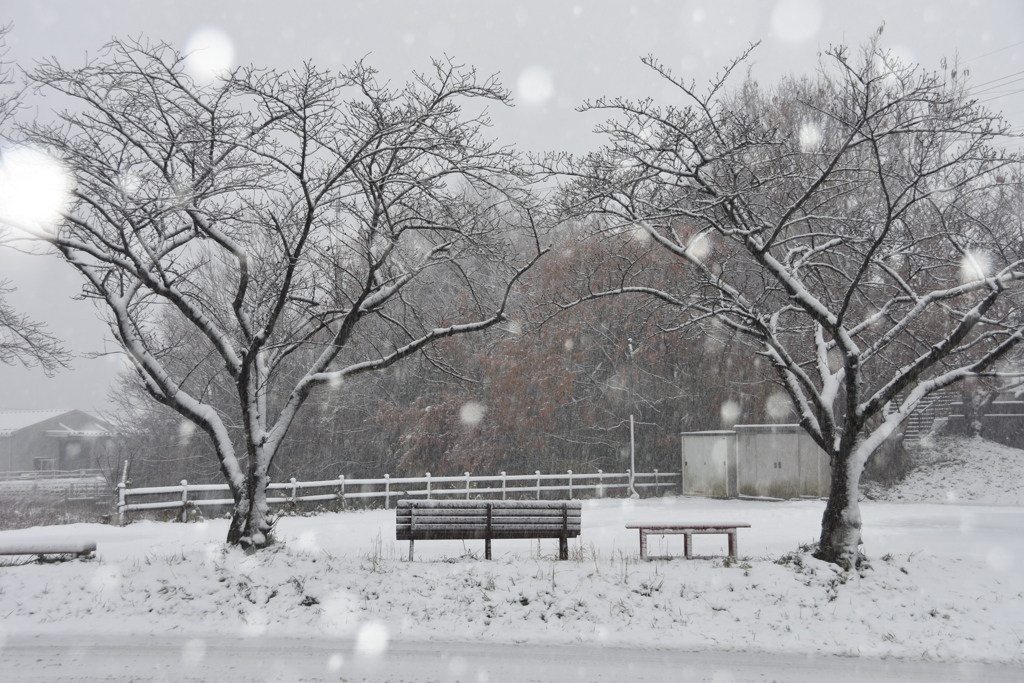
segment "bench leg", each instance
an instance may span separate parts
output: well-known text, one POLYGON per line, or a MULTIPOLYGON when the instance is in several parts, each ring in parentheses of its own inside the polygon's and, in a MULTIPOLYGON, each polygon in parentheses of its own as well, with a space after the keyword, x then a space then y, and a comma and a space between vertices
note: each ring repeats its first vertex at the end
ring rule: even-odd
POLYGON ((409 544, 409 552, 408 561, 411 562, 413 561, 414 549, 414 542, 411 538, 409 544))
POLYGON ((728 534, 728 552, 729 556, 734 557, 738 557, 737 540, 737 535, 736 531, 729 531, 728 534))
POLYGON ((684 555, 686 559, 691 559, 692 555, 692 535, 689 533, 684 533, 684 555))
POLYGON ((487 538, 485 541, 485 560, 492 560, 491 542, 491 538, 487 538))
POLYGON ((647 560, 647 533, 645 530, 641 529, 639 533, 640 553, 640 560, 647 560))
POLYGON ((568 560, 568 542, 566 537, 560 537, 559 540, 559 558, 557 559, 564 561, 568 560))

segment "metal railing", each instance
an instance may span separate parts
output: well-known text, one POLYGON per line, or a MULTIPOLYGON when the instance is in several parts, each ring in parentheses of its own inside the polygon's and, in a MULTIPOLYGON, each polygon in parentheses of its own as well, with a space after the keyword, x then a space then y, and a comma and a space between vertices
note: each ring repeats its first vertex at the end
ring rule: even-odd
MULTIPOLYGON (((334 480, 300 482, 292 478, 288 483, 271 483, 267 492, 282 494, 268 496, 267 503, 273 505, 284 505, 302 502, 337 502, 344 506, 348 500, 383 498, 385 510, 390 508, 391 499, 405 497, 465 497, 499 496, 503 500, 512 497, 534 496, 539 500, 543 492, 564 492, 571 501, 576 493, 591 492, 597 497, 605 497, 610 491, 629 490, 631 472, 578 474, 569 470, 563 474, 542 474, 539 470, 531 475, 510 475, 474 476, 469 473, 459 476, 392 477, 386 473, 382 478, 364 479, 348 479, 343 475, 334 480)), ((118 486, 118 516, 120 524, 125 524, 130 511, 180 509, 180 521, 187 521, 189 509, 207 506, 228 506, 234 503, 233 498, 207 497, 211 494, 230 492, 226 484, 190 484, 183 479, 179 486, 129 488, 123 480, 118 486), (147 502, 130 502, 130 499, 163 498, 147 502)), ((636 489, 653 489, 656 495, 661 488, 679 487, 680 474, 676 473, 659 473, 656 469, 649 473, 636 473, 632 478, 636 489)))

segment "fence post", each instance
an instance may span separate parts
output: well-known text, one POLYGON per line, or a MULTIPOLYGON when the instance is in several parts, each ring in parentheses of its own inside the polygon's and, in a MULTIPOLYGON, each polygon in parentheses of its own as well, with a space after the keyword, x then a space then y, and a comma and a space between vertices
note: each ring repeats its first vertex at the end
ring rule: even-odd
POLYGON ((502 478, 501 482, 502 490, 502 500, 506 500, 506 472, 502 471, 500 474, 502 478))
POLYGON ((292 477, 290 480, 291 486, 292 484, 291 491, 291 497, 290 502, 293 507, 296 503, 296 488, 297 490, 296 482, 296 478, 292 477))
POLYGON ((655 496, 659 495, 658 494, 659 482, 658 473, 658 469, 654 467, 653 471, 654 475, 654 480, 655 496))
POLYGON ((630 468, 626 468, 627 480, 628 481, 627 496, 625 497, 629 497, 630 490, 634 490, 634 475, 630 468))
POLYGON ((599 481, 597 491, 597 495, 600 499, 604 497, 603 472, 603 469, 598 469, 598 473, 599 481))
POLYGON ((536 496, 537 500, 540 500, 541 496, 541 481, 540 477, 541 473, 538 469, 535 473, 537 477, 537 481, 536 496))
POLYGON ((124 526, 126 519, 126 495, 128 464, 126 459, 123 463, 121 479, 117 486, 118 494, 118 502, 117 506, 118 518, 118 526, 124 526))
POLYGON ((343 510, 346 506, 345 489, 345 475, 339 475, 339 491, 338 496, 340 499, 343 510))
POLYGON ((126 514, 126 496, 125 491, 126 485, 123 481, 118 483, 117 487, 118 497, 117 512, 118 510, 118 526, 125 526, 126 514))
POLYGON ((431 500, 431 476, 430 472, 426 472, 425 476, 426 480, 426 496, 427 500, 431 500))
POLYGON ((390 493, 390 474, 384 474, 385 484, 385 509, 389 509, 390 493))
POLYGON ((466 478, 466 492, 465 499, 469 501, 470 495, 470 472, 465 472, 464 474, 466 478))
POLYGON ((573 500, 573 474, 571 469, 567 469, 568 477, 568 487, 569 500, 573 500))
POLYGON ((181 502, 182 508, 180 521, 184 523, 187 522, 188 487, 187 480, 181 480, 182 491, 181 502))

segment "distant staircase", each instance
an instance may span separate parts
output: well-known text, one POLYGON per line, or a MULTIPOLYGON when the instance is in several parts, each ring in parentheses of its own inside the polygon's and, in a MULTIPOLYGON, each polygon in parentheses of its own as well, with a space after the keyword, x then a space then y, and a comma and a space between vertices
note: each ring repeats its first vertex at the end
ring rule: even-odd
MULTIPOLYGON (((905 443, 916 442, 929 434, 936 419, 948 418, 950 414, 950 406, 953 401, 953 393, 948 387, 934 393, 905 419, 903 438, 905 443)), ((901 401, 904 397, 898 396, 896 401, 901 401)))

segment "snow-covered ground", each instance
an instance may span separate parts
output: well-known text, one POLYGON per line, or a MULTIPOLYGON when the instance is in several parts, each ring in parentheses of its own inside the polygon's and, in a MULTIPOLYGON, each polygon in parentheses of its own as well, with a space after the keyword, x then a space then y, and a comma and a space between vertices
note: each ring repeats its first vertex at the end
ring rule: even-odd
POLYGON ((951 437, 927 437, 919 446, 909 449, 915 469, 899 484, 887 490, 872 491, 872 496, 879 500, 910 502, 961 502, 990 505, 1024 505, 1024 451, 979 438, 951 437))
MULTIPOLYGON (((483 561, 482 542, 418 542, 416 562, 406 562, 407 544, 394 541, 394 511, 369 511, 282 518, 278 527, 279 545, 251 556, 224 546, 226 520, 189 524, 142 522, 123 528, 86 524, 0 532, 0 541, 86 536, 99 543, 96 560, 0 567, 0 637, 38 633, 182 634, 199 654, 210 637, 324 636, 355 640, 355 649, 365 655, 386 652, 389 641, 419 641, 581 644, 686 650, 709 649, 785 653, 813 653, 1024 664, 1024 509, 1017 500, 982 506, 967 500, 974 488, 965 484, 956 489, 959 502, 923 503, 865 501, 862 505, 869 569, 847 574, 798 549, 816 538, 823 509, 822 501, 769 502, 680 498, 584 501, 582 538, 571 543, 571 560, 554 562, 555 541, 494 541, 495 561, 483 561), (739 531, 740 562, 724 561, 724 536, 695 537, 695 551, 706 559, 639 562, 636 532, 624 528, 629 522, 748 521, 753 527, 739 531)), ((902 500, 924 496, 926 485, 906 483, 902 500)), ((681 553, 682 539, 672 536, 656 553, 681 553)), ((956 477, 936 466, 933 477, 956 477)), ((975 481, 962 470, 956 481, 975 481)))

